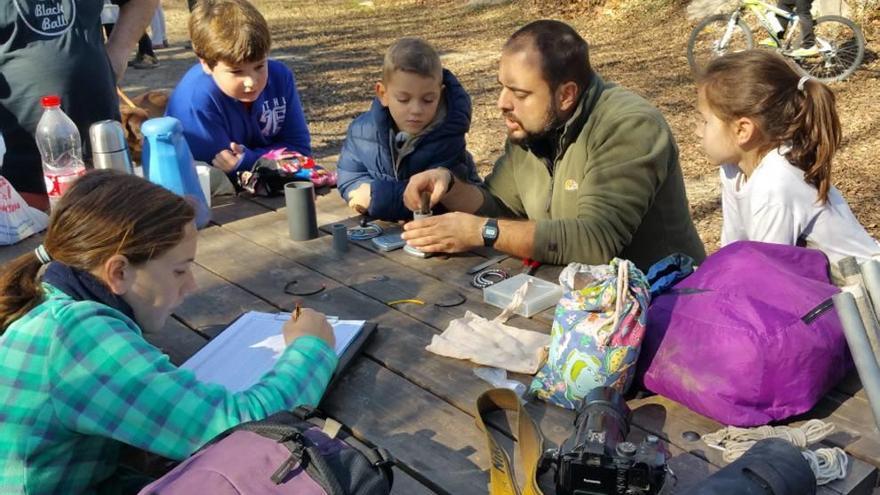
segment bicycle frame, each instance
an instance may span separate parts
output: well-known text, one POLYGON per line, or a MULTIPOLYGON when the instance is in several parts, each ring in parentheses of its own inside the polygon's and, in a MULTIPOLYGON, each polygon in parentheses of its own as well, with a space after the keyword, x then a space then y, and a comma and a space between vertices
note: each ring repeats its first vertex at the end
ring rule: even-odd
MULTIPOLYGON (((771 13, 788 20, 790 26, 795 25, 798 21, 798 15, 761 0, 743 0, 741 9, 746 7, 753 13, 767 33, 776 41, 779 46, 782 46, 783 39, 779 37, 775 28, 768 19, 768 15, 771 13)), ((788 28, 786 39, 794 31, 788 28)))
POLYGON ((798 23, 798 15, 761 0, 742 0, 739 6, 731 15, 728 21, 727 27, 722 37, 717 43, 719 49, 726 47, 733 33, 737 23, 744 11, 748 10, 757 18, 761 26, 777 44, 778 46, 782 46, 782 42, 790 38, 791 34, 794 30, 786 30, 786 37, 780 38, 775 27, 771 25, 767 15, 771 13, 787 19, 790 25, 798 23))

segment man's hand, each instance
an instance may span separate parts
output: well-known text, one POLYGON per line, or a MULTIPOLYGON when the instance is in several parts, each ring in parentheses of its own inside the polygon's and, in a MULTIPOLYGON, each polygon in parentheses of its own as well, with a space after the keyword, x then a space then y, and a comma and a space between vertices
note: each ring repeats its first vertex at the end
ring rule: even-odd
POLYGON ((245 151, 244 147, 234 142, 230 144, 230 148, 222 151, 217 154, 212 161, 212 164, 226 173, 232 173, 237 167, 245 151))
POLYGON ((421 195, 426 192, 430 194, 430 207, 432 208, 441 201, 449 189, 450 185, 454 179, 452 172, 448 169, 442 167, 424 171, 411 177, 404 192, 403 198, 405 206, 412 211, 418 211, 421 207, 421 195))
POLYGON ((463 252, 483 245, 482 228, 486 221, 484 218, 461 212, 454 212, 409 222, 404 225, 404 232, 401 237, 411 246, 425 252, 443 252, 450 253, 463 252))
POLYGON ((349 193, 349 197, 348 206, 358 213, 361 213, 368 210, 371 202, 371 182, 365 182, 349 193))

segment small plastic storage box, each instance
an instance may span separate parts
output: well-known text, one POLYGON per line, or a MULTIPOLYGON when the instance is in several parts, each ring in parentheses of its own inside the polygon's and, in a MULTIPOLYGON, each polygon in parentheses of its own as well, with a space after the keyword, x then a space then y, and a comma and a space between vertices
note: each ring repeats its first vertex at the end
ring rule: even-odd
POLYGON ((509 305, 515 292, 530 278, 532 283, 525 295, 523 302, 514 312, 525 317, 529 317, 551 307, 555 306, 563 294, 562 286, 525 274, 520 274, 483 289, 484 302, 503 309, 509 305))

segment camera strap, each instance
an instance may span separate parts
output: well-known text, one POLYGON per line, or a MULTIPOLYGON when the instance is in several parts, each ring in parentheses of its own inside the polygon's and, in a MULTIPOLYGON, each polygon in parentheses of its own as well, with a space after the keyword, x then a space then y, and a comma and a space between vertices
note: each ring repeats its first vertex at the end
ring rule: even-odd
MULTIPOLYGON (((485 392, 477 398, 477 424, 486 435, 491 458, 489 495, 543 495, 537 481, 537 471, 543 452, 543 437, 537 425, 525 410, 514 391, 504 388, 495 388, 485 392), (488 426, 488 415, 498 411, 515 413, 515 425, 507 424, 509 433, 515 434, 517 440, 516 445, 519 454, 520 466, 516 466, 526 475, 522 491, 517 483, 511 455, 498 444, 507 440, 499 438, 503 436, 497 426, 493 429, 488 426)), ((499 414, 492 417, 505 418, 509 416, 499 414)))

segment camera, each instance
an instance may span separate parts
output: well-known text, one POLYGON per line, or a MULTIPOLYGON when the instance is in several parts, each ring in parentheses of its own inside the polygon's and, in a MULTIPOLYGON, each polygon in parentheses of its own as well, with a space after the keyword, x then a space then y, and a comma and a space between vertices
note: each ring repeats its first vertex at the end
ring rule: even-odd
POLYGON ((655 435, 648 436, 639 445, 626 441, 631 413, 620 393, 609 387, 597 387, 589 392, 582 402, 575 420, 576 433, 563 442, 559 449, 547 451, 544 455, 543 469, 555 468, 556 494, 561 495, 646 495, 659 493, 665 482, 667 471, 666 463, 669 456, 666 446, 655 435))

